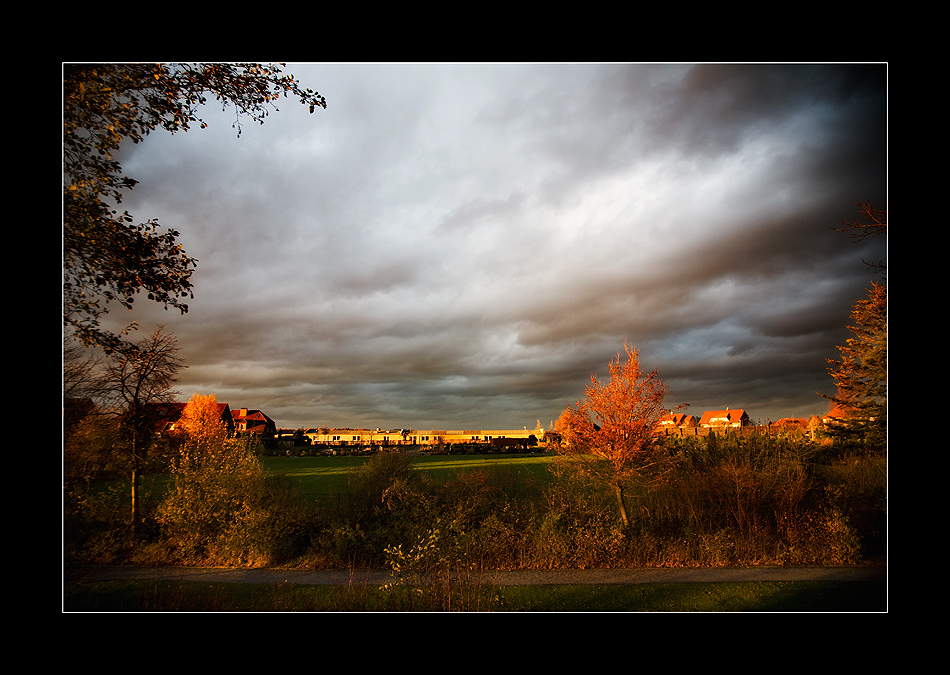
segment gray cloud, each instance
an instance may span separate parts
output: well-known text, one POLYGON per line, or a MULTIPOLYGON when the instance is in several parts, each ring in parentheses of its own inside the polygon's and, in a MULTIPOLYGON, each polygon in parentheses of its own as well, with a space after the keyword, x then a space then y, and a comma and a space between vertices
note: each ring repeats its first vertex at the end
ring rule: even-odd
POLYGON ((742 407, 759 419, 821 412, 831 384, 824 359, 836 356, 850 309, 874 278, 860 260, 886 258, 886 240, 854 243, 831 229, 857 214, 850 200, 886 203, 886 68, 882 66, 628 65, 303 65, 287 67, 301 82, 327 96, 328 109, 311 115, 288 101, 261 126, 248 126, 237 139, 230 114, 208 109, 209 129, 173 136, 155 134, 121 158, 128 173, 141 181, 125 204, 139 219, 154 218, 179 231, 186 250, 199 259, 195 300, 182 318, 142 305, 134 314, 144 330, 160 322, 178 335, 189 368, 183 373, 182 394, 213 393, 235 406, 261 407, 282 426, 347 425, 511 428, 548 422, 582 394, 591 372, 606 373, 606 364, 628 340, 674 390, 669 403, 690 403, 694 412, 710 407, 742 407))

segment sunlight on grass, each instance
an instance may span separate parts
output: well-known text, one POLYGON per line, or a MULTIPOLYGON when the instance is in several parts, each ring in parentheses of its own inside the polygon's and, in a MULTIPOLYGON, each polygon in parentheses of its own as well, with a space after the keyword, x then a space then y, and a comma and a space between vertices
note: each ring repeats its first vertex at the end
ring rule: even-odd
MULTIPOLYGON (((314 496, 338 494, 343 490, 350 474, 360 468, 368 461, 368 457, 341 456, 337 457, 269 457, 262 460, 269 473, 282 473, 295 482, 304 494, 314 496)), ((481 470, 497 468, 507 468, 522 471, 544 473, 554 458, 548 455, 531 454, 527 455, 489 455, 459 456, 447 455, 431 456, 421 455, 413 457, 412 461, 414 470, 424 471, 435 479, 444 480, 461 470, 481 470)))

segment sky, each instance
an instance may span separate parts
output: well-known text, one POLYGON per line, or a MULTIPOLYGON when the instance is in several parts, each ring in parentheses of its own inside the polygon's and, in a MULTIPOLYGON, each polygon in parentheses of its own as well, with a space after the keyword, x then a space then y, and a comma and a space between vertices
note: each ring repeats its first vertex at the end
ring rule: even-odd
POLYGON ((887 65, 803 64, 370 63, 358 64, 287 63, 285 70, 328 101, 313 113, 289 98, 260 125, 246 120, 239 138, 233 110, 209 104, 200 113, 210 127, 173 135, 159 131, 119 155, 125 173, 140 182, 122 203, 140 223, 152 218, 179 232, 184 251, 198 259, 190 310, 183 316, 140 299, 134 312, 113 308, 111 321, 137 320, 141 336, 160 325, 177 336, 185 365, 177 389, 183 402, 198 392, 238 408, 261 409, 283 428, 335 427, 473 429, 547 428, 567 406, 583 398, 592 373, 601 379, 626 342, 639 350, 641 365, 670 387, 665 403, 700 417, 705 410, 745 409, 754 423, 823 413, 834 390, 826 359, 837 357, 853 306, 879 277, 861 261, 887 258, 886 238, 855 242, 834 228, 860 215, 851 200, 887 207, 887 65))

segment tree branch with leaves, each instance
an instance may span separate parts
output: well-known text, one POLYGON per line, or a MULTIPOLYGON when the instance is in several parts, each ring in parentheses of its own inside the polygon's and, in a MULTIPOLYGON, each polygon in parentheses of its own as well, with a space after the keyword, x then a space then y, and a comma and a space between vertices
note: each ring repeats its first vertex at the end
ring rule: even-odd
POLYGON ((240 136, 243 118, 262 124, 281 98, 295 98, 312 112, 318 107, 326 108, 325 97, 301 85, 279 65, 248 63, 224 64, 131 64, 64 64, 63 69, 63 307, 64 325, 87 345, 98 345, 108 352, 129 347, 123 336, 134 324, 117 334, 101 326, 112 301, 130 310, 140 292, 166 308, 188 312, 187 298, 194 297, 191 276, 198 262, 184 252, 175 229, 163 230, 155 219, 139 223, 126 211, 118 211, 124 195, 138 182, 124 173, 116 157, 124 142, 140 143, 153 131, 160 128, 172 133, 188 131, 192 125, 208 126, 199 115, 200 107, 212 100, 235 109, 234 127, 240 136))

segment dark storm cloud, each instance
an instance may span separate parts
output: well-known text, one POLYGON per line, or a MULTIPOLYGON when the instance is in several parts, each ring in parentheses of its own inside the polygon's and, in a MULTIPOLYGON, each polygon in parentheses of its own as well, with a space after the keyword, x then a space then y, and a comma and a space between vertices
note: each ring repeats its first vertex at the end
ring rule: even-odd
POLYGON ((830 389, 825 361, 845 339, 848 313, 874 277, 860 261, 886 258, 886 240, 852 241, 832 229, 858 214, 850 200, 886 203, 886 68, 882 66, 806 65, 306 65, 287 67, 301 82, 327 96, 328 109, 311 115, 287 102, 262 126, 247 127, 237 139, 230 114, 207 110, 211 128, 176 136, 154 135, 122 157, 127 172, 141 181, 126 204, 141 219, 152 217, 180 231, 185 250, 200 259, 190 313, 180 318, 142 306, 135 315, 144 329, 162 322, 179 337, 187 364, 181 394, 213 393, 233 406, 261 407, 282 426, 346 425, 520 428, 555 419, 628 340, 673 389, 670 404, 690 403, 694 415, 713 407, 746 408, 755 419, 805 415, 825 410, 816 392, 830 389))

